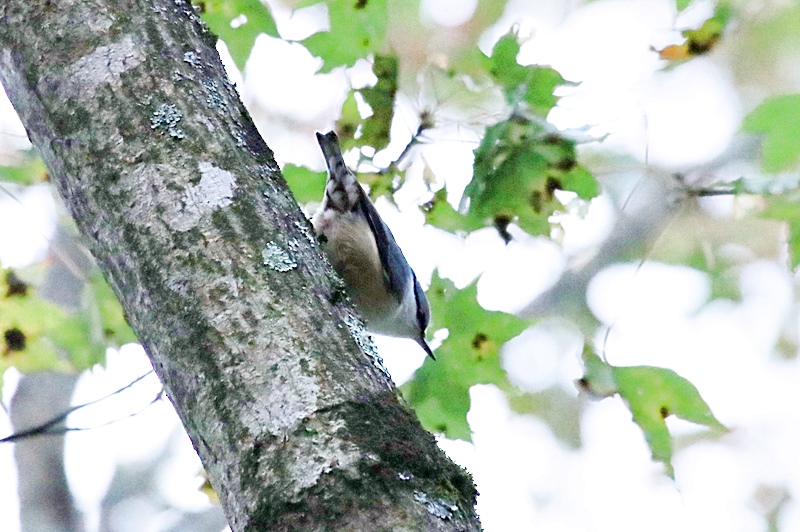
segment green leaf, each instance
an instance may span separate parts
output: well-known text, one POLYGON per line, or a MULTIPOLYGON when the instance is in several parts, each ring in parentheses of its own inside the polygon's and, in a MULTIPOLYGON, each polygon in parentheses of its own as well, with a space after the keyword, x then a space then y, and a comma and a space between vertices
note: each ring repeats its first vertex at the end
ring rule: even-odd
POLYGON ((138 339, 126 320, 122 306, 110 286, 98 269, 90 279, 86 289, 92 307, 97 308, 97 318, 105 340, 104 344, 119 346, 129 343, 138 342, 138 339))
POLYGON ((358 145, 355 136, 362 121, 360 113, 358 109, 358 103, 355 95, 357 91, 355 90, 349 92, 342 106, 340 117, 336 124, 336 130, 340 140, 342 150, 344 152, 358 145))
POLYGON ((377 78, 375 86, 359 90, 365 101, 372 109, 372 115, 363 121, 362 134, 358 140, 360 145, 367 145, 372 147, 377 151, 383 149, 389 144, 392 119, 394 115, 394 109, 395 99, 398 88, 398 80, 399 68, 397 56, 376 55, 374 60, 373 71, 377 78))
POLYGON ((675 477, 671 461, 673 449, 672 440, 664 420, 670 415, 720 431, 727 429, 716 419, 694 385, 670 369, 647 366, 620 367, 608 365, 591 352, 585 355, 586 373, 583 380, 588 383, 591 391, 606 396, 618 393, 627 404, 633 416, 633 420, 643 431, 653 459, 662 462, 669 477, 675 477))
MULTIPOLYGON (((0 362, 0 376, 11 366, 23 373, 29 373, 39 371, 57 371, 68 372, 73 371, 71 364, 59 355, 51 342, 40 336, 26 337, 24 349, 17 351, 8 349, 8 343, 3 341, 0 362)), ((10 329, 3 329, 2 334, 7 334, 10 329)))
POLYGON ((357 173, 356 175, 359 182, 369 185, 369 195, 373 201, 382 196, 386 197, 391 203, 396 205, 394 199, 394 192, 400 189, 405 181, 405 173, 401 172, 387 171, 389 172, 367 173, 357 173))
POLYGON ((549 426, 555 437, 570 448, 577 449, 581 448, 581 419, 582 403, 581 398, 559 386, 554 386, 540 392, 534 393, 506 393, 510 408, 516 413, 534 415, 549 426))
POLYGON ((790 254, 790 262, 793 270, 800 264, 800 191, 794 190, 784 194, 773 196, 765 196, 763 199, 765 207, 761 213, 761 217, 784 221, 788 226, 788 243, 790 254))
POLYGON ((444 187, 435 193, 433 199, 421 207, 425 215, 426 223, 447 231, 454 233, 459 233, 465 231, 469 231, 481 228, 481 224, 470 223, 472 220, 461 214, 452 207, 447 200, 447 189, 444 187))
POLYGON ((686 30, 681 33, 686 39, 685 47, 690 56, 695 56, 704 54, 710 52, 716 45, 721 38, 727 22, 721 18, 715 16, 708 19, 697 30, 686 30))
POLYGON ((262 33, 275 37, 279 37, 277 27, 268 7, 259 0, 204 0, 204 9, 201 15, 203 19, 209 27, 218 37, 224 41, 238 69, 244 71, 246 62, 249 57, 257 37, 262 33), (235 28, 230 23, 243 15, 247 20, 235 28))
POLYGON ((678 12, 680 12, 687 8, 692 2, 694 0, 676 0, 676 8, 678 12))
POLYGON ((586 346, 583 353, 584 369, 583 384, 588 386, 588 390, 592 392, 595 396, 606 397, 611 396, 617 393, 617 386, 614 376, 612 367, 606 363, 595 354, 586 346))
POLYGON ((589 200, 597 196, 600 191, 599 184, 592 174, 586 168, 579 166, 575 166, 564 174, 560 179, 561 189, 575 192, 582 199, 589 200))
POLYGON ((713 242, 704 241, 705 246, 697 245, 687 253, 675 254, 675 260, 666 262, 690 267, 707 274, 710 282, 710 300, 719 299, 726 299, 734 301, 740 301, 741 297, 739 273, 742 267, 736 260, 719 253, 713 242))
MULTIPOLYGON (((337 122, 337 131, 343 151, 356 147, 370 146, 377 151, 386 147, 389 143, 391 125, 394 114, 395 99, 398 88, 398 78, 399 70, 397 56, 376 55, 373 64, 373 72, 377 78, 375 86, 352 90, 348 95, 343 104, 340 118, 337 122), (366 103, 370 106, 372 114, 366 118, 362 118, 356 98, 356 93, 360 93, 366 103)), ((382 183, 381 190, 395 190, 391 187, 392 175, 384 176, 388 182, 382 183)), ((372 187, 370 192, 374 195, 372 187)))
POLYGON ((515 222, 524 230, 533 235, 549 236, 551 228, 550 216, 557 211, 564 211, 564 207, 554 195, 555 190, 562 189, 575 190, 583 200, 593 197, 600 191, 597 183, 589 172, 577 165, 574 142, 550 131, 542 124, 516 117, 488 127, 485 135, 475 153, 473 179, 465 190, 465 196, 469 199, 468 226, 495 226, 503 233, 508 223, 515 222))
POLYGON ((18 165, 4 166, 0 166, 0 181, 10 182, 21 185, 29 185, 44 182, 48 180, 48 172, 46 167, 41 158, 30 153, 26 153, 22 158, 18 165))
POLYGON ((323 196, 327 177, 326 172, 316 172, 307 168, 290 164, 286 164, 282 171, 284 177, 297 202, 303 204, 312 201, 321 201, 323 196))
POLYGON ((13 366, 24 372, 44 370, 71 370, 70 364, 60 356, 53 341, 48 335, 69 317, 59 306, 37 297, 32 287, 23 282, 10 270, 0 269, 0 333, 2 337, 0 345, 0 374, 9 367, 13 366))
MULTIPOLYGON (((349 67, 354 65, 356 61, 384 51, 387 31, 387 0, 327 0, 330 26, 330 31, 317 33, 301 41, 311 53, 323 60, 322 72, 329 72, 334 68, 341 66, 349 67)), ((317 4, 315 0, 303 0, 296 6, 299 8, 317 4)))
POLYGON ((487 58, 487 69, 496 82, 500 84, 506 97, 507 102, 513 106, 526 102, 532 112, 542 117, 546 117, 549 111, 556 105, 558 98, 553 94, 556 87, 566 83, 562 76, 555 70, 549 67, 535 65, 529 66, 520 65, 517 61, 520 46, 517 34, 512 32, 503 36, 495 45, 491 57, 487 58))
POLYGON ((107 347, 136 341, 136 337, 125 321, 122 309, 116 297, 99 272, 95 271, 84 286, 82 306, 78 312, 69 312, 57 305, 38 296, 34 287, 24 282, 9 270, 0 270, 0 331, 3 335, 4 345, 0 346, 0 371, 13 365, 23 372, 41 370, 84 370, 104 361, 107 347))
POLYGON ((800 93, 769 98, 763 102, 745 117, 742 128, 745 132, 765 134, 762 151, 762 168, 765 172, 774 173, 796 168, 800 159, 800 93))
POLYGON ((427 429, 453 439, 471 440, 471 433, 466 417, 470 404, 469 391, 472 386, 478 384, 494 384, 507 391, 511 386, 500 364, 499 351, 502 344, 519 334, 526 328, 526 323, 512 315, 484 310, 476 301, 476 282, 461 290, 456 289, 452 282, 441 278, 435 272, 427 294, 433 311, 430 330, 447 328, 449 336, 435 352, 437 360, 427 359, 411 381, 402 387, 403 394, 415 410, 422 423, 427 429))
POLYGON ((96 364, 101 363, 105 360, 106 347, 100 332, 92 328, 93 324, 86 314, 82 313, 74 316, 68 315, 47 330, 46 335, 54 344, 68 353, 71 366, 75 369, 80 371, 91 368, 96 364))

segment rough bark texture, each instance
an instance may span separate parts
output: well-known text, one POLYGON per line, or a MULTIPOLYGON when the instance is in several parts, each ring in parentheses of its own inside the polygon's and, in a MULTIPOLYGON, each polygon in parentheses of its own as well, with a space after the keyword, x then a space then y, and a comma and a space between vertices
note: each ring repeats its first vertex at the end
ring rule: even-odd
POLYGON ((309 226, 285 186, 269 149, 262 141, 224 72, 214 47, 216 41, 184 0, 7 0, 0 5, 0 77, 33 142, 40 151, 61 194, 97 260, 122 301, 129 320, 144 345, 211 478, 233 530, 468 530, 480 528, 473 509, 476 494, 470 477, 445 457, 407 409, 401 406, 370 342, 310 235, 309 226))

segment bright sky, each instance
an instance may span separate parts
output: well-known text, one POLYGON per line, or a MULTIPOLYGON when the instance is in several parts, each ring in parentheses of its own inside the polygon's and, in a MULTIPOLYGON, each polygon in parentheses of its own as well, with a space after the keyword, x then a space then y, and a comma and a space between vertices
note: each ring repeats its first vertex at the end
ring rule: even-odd
MULTIPOLYGON (((601 272, 591 283, 587 302, 596 316, 612 328, 605 351, 611 363, 622 365, 647 364, 672 368, 695 384, 720 420, 733 431, 718 441, 690 445, 676 453, 674 483, 651 460, 643 437, 619 398, 587 403, 579 424, 583 445, 578 451, 564 447, 540 419, 512 413, 503 394, 491 386, 474 386, 469 419, 475 442, 439 441, 449 455, 473 473, 481 495, 477 506, 485 531, 749 531, 766 529, 763 512, 786 494, 790 499, 780 517, 781 530, 800 530, 800 460, 799 363, 774 356, 773 347, 783 328, 797 329, 792 276, 776 262, 758 261, 743 267, 740 283, 743 301, 706 300, 711 288, 707 275, 688 268, 655 263, 618 265, 601 272)), ((581 87, 569 91, 549 118, 562 129, 591 125, 593 135, 610 134, 603 146, 677 170, 706 162, 723 152, 740 126, 742 111, 728 74, 708 59, 699 59, 666 72, 650 48, 675 42, 681 29, 709 15, 712 4, 700 1, 677 20, 668 0, 600 0, 577 9, 572 2, 509 0, 506 16, 483 37, 486 49, 514 23, 528 39, 519 61, 550 64, 581 87)), ((546 240, 523 236, 506 247, 492 230, 478 231, 464 241, 423 225, 422 215, 412 207, 425 192, 421 179, 412 179, 397 195, 400 212, 383 202, 377 205, 421 279, 428 280, 434 267, 463 286, 482 272, 478 297, 486 308, 517 310, 556 281, 569 260, 604 237, 613 225, 613 210, 607 197, 595 199, 586 216, 565 219, 563 249, 546 240)), ((206 504, 196 490, 198 461, 185 436, 172 437, 178 419, 163 402, 133 419, 68 436, 67 469, 78 503, 93 523, 116 464, 142 463, 174 444, 174 463, 164 475, 163 492, 180 508, 191 512, 206 504)), ((309 131, 331 127, 348 85, 342 72, 310 78, 320 63, 299 46, 261 37, 244 79, 232 74, 255 116, 279 109, 306 124, 309 131)), ((580 377, 581 337, 571 325, 550 319, 535 325, 503 350, 503 360, 513 382, 534 393, 554 386, 577 395, 573 381, 580 377)), ((53 228, 53 205, 44 192, 35 189, 21 198, 24 210, 15 201, 0 197, 0 261, 9 266, 35 255, 53 228), (24 238, 16 229, 22 225, 31 229, 24 238)), ((83 402, 110 392, 147 370, 142 349, 131 346, 110 354, 108 368, 83 377, 74 402, 83 402)), ((313 136, 276 122, 261 129, 280 162, 298 162, 323 167, 313 136)), ((465 186, 470 176, 472 141, 444 142, 424 154, 436 175, 465 186)), ((397 384, 407 381, 424 359, 409 340, 376 339, 397 384)), ((0 447, 0 530, 15 530, 17 512, 11 446, 0 447)), ((103 423, 150 401, 155 385, 151 381, 122 405, 109 403, 71 420, 76 425, 103 423)), ((423 0, 425 17, 444 25, 469 19, 475 0, 423 0)), ((319 22, 320 11, 304 11, 291 18, 287 10, 274 10, 284 36, 302 35, 319 22)), ((696 427, 669 419, 668 424, 683 441, 699 431, 696 427)), ((20 133, 4 101, 0 131, 20 133)), ((17 376, 8 371, 2 400, 7 406, 17 376)), ((0 414, 0 435, 10 432, 6 417, 0 414)))

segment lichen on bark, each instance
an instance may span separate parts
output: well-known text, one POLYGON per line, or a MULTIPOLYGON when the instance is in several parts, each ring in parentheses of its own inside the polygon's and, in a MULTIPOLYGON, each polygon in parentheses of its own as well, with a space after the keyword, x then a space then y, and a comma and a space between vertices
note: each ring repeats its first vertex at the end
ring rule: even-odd
POLYGON ((214 48, 215 40, 183 0, 9 0, 0 6, 0 77, 31 138, 47 164, 51 176, 91 250, 123 304, 128 319, 144 345, 209 474, 233 529, 319 529, 476 530, 480 526, 473 510, 475 491, 469 476, 445 457, 411 413, 398 403, 392 383, 374 357, 366 355, 350 330, 356 315, 310 234, 307 222, 288 191, 272 156, 227 78, 214 48), (292 268, 267 268, 263 253, 271 244, 291 254, 292 268), (416 493, 457 508, 451 516, 433 511, 416 493))

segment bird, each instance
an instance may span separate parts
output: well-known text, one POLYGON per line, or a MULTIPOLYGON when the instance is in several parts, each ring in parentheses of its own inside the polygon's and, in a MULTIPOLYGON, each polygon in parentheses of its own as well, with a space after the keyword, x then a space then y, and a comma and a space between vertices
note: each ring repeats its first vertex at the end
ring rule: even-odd
POLYGON ((356 308, 365 320, 368 331, 379 334, 413 339, 435 361, 435 356, 425 339, 425 332, 430 320, 430 308, 425 293, 388 227, 355 177, 345 164, 337 135, 332 131, 326 133, 315 133, 329 170, 321 205, 311 220, 318 239, 337 273, 344 279, 347 291, 356 308))

